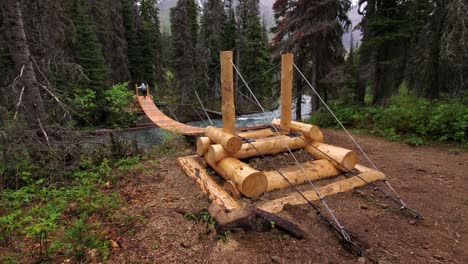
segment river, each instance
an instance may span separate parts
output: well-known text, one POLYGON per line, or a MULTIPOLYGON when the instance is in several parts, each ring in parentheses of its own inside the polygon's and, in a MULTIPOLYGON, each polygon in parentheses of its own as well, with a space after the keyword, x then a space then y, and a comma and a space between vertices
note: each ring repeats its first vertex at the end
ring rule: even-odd
MULTIPOLYGON (((154 145, 161 144, 168 135, 168 133, 158 127, 150 127, 141 129, 124 131, 120 133, 123 138, 136 141, 139 146, 143 148, 148 148, 154 145)), ((257 113, 240 116, 236 118, 236 127, 242 127, 257 126, 271 124, 272 120, 280 116, 280 111, 279 108, 265 113, 257 113)), ((302 113, 303 111, 302 120, 310 118, 310 110, 311 108, 309 96, 304 96, 302 103, 302 113)), ((211 124, 206 120, 204 121, 191 122, 187 123, 194 126, 205 127, 211 124)), ((212 119, 213 125, 218 127, 222 126, 222 119, 212 119)), ((293 121, 295 118, 295 102, 293 105, 292 115, 293 121)))

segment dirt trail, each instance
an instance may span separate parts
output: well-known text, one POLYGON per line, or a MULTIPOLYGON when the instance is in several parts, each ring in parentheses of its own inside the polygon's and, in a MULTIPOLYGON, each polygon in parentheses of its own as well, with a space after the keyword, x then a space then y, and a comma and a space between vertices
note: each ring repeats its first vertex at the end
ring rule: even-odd
MULTIPOLYGON (((134 261, 152 263, 331 263, 379 262, 384 263, 468 263, 468 157, 468 153, 437 146, 412 147, 367 136, 358 136, 357 139, 373 160, 387 176, 390 181, 409 205, 420 212, 426 218, 419 224, 402 215, 390 202, 384 200, 368 186, 353 191, 328 197, 329 204, 348 231, 357 237, 367 257, 359 259, 345 251, 332 233, 307 206, 288 207, 280 214, 302 227, 309 235, 308 239, 298 240, 289 237, 275 230, 265 233, 235 232, 220 239, 208 229, 206 223, 189 220, 172 209, 177 208, 203 209, 208 206, 209 201, 177 165, 176 156, 160 158, 159 166, 155 162, 144 164, 150 173, 132 176, 123 184, 122 193, 131 205, 122 210, 126 214, 141 217, 130 226, 119 232, 117 240, 121 247, 113 252, 110 259, 111 264, 134 261)), ((325 134, 327 143, 355 149, 345 133, 327 130, 325 134)), ((177 155, 189 155, 190 150, 177 155)), ((361 164, 368 165, 361 156, 361 164)))

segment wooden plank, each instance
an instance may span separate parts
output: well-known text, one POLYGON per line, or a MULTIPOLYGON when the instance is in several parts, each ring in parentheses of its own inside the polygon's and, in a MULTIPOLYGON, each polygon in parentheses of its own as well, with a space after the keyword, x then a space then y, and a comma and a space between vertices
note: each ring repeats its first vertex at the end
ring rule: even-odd
POLYGON ((235 115, 234 94, 233 71, 232 61, 233 57, 232 51, 224 51, 220 53, 221 67, 221 79, 222 101, 222 117, 223 129, 231 134, 235 134, 235 115))
MULTIPOLYGON (((372 182, 385 179, 385 175, 382 173, 360 165, 355 167, 360 171, 359 177, 355 176, 342 180, 334 182, 324 186, 317 188, 318 193, 323 197, 351 190, 358 187, 366 185, 365 181, 370 182, 372 182), (361 177, 362 179, 358 178, 361 177), (363 179, 366 181, 361 180, 363 179)), ((298 205, 305 204, 308 202, 300 195, 296 193, 291 195, 280 198, 263 203, 257 207, 268 212, 275 213, 280 213, 283 209, 284 205, 288 204, 293 205, 298 205)), ((319 198, 314 190, 304 191, 303 193, 306 198, 312 201, 320 200, 319 198)))
POLYGON ((189 177, 196 181, 200 188, 204 193, 208 195, 211 200, 223 206, 230 211, 240 207, 238 203, 222 188, 209 176, 204 167, 196 161, 197 156, 190 156, 182 157, 178 158, 178 163, 189 177))
POLYGON ((292 105, 292 91, 293 69, 293 59, 294 57, 292 53, 284 54, 282 56, 281 84, 281 117, 280 115, 281 123, 282 133, 287 134, 290 130, 291 117, 292 105))

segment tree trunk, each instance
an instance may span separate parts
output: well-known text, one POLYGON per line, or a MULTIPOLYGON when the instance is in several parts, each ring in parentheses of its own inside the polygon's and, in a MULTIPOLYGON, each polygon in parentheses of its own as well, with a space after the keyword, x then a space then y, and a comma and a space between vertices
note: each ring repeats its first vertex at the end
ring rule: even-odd
POLYGON ((5 26, 6 35, 12 58, 15 64, 15 69, 19 77, 17 81, 15 89, 21 90, 24 86, 24 92, 22 101, 24 108, 24 113, 29 127, 34 128, 39 127, 39 122, 45 123, 46 119, 46 114, 36 78, 31 59, 31 55, 27 43, 20 4, 18 0, 2 0, 1 7, 5 26))
MULTIPOLYGON (((317 58, 316 58, 313 63, 312 70, 312 84, 315 90, 319 93, 319 66, 317 58)), ((317 95, 313 92, 312 91, 311 98, 311 113, 317 112, 319 108, 319 99, 317 95)))
POLYGON ((356 69, 355 76, 355 88, 354 101, 360 105, 364 105, 365 101, 366 84, 366 80, 365 79, 362 75, 362 71, 363 67, 359 67, 356 69))
MULTIPOLYGON (((302 105, 303 85, 303 79, 301 75, 296 73, 295 77, 296 91, 296 106, 295 113, 296 119, 297 121, 301 121, 302 117, 302 105)), ((304 71, 303 66, 303 56, 305 56, 305 54, 301 52, 300 51, 298 58, 298 64, 301 69, 301 71, 304 71)))

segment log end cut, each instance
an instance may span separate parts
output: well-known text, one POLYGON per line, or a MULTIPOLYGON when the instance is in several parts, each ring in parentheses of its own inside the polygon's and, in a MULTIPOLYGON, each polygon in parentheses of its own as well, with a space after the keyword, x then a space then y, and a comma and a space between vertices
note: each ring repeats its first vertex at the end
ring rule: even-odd
POLYGON ((257 197, 265 192, 267 188, 268 182, 266 175, 262 172, 255 172, 246 177, 245 179, 242 183, 241 189, 243 194, 247 197, 257 197))
POLYGON ((231 138, 227 140, 226 149, 227 152, 231 153, 235 153, 239 151, 241 149, 242 145, 242 139, 239 137, 231 137, 231 138))

